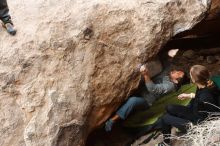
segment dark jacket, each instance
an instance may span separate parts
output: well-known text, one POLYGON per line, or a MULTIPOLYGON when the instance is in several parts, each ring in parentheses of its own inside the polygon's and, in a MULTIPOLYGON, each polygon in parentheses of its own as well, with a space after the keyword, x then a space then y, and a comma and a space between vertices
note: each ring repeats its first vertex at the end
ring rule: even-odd
POLYGON ((209 114, 217 111, 217 108, 214 106, 217 104, 216 101, 216 97, 220 95, 218 95, 218 90, 215 86, 211 88, 204 87, 206 88, 198 89, 197 90, 195 96, 196 97, 192 99, 189 105, 189 107, 192 109, 193 115, 194 113, 197 119, 198 120, 204 120, 209 114))

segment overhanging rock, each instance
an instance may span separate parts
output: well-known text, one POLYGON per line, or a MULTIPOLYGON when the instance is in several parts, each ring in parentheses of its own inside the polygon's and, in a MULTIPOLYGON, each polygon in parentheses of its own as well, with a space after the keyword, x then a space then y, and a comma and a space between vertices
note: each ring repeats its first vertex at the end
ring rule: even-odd
POLYGON ((15 37, 11 37, 4 31, 0 29, 0 73, 0 83, 1 87, 0 102, 0 146, 7 146, 74 146, 83 145, 89 133, 93 129, 106 120, 110 115, 129 95, 138 85, 140 78, 139 74, 135 72, 136 66, 140 63, 144 62, 158 53, 161 47, 174 35, 180 32, 191 28, 196 24, 203 19, 205 13, 209 7, 209 0, 122 0, 118 1, 106 0, 61 0, 8 0, 13 20, 18 32, 15 37))

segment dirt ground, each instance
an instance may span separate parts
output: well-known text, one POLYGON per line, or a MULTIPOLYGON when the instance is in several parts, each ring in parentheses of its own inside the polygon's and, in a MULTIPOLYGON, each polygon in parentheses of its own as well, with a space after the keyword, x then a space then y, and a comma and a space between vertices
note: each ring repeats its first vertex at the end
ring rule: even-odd
MULTIPOLYGON (((204 53, 200 50, 180 50, 175 57, 171 59, 171 58, 167 57, 167 51, 163 52, 160 55, 160 59, 163 60, 169 60, 170 64, 170 69, 175 68, 184 70, 185 72, 189 72, 189 70, 192 65, 199 64, 203 65, 209 68, 210 71, 212 75, 220 75, 220 51, 215 52, 204 50, 204 53)), ((86 146, 128 146, 128 142, 132 139, 132 133, 128 133, 125 129, 122 128, 121 123, 117 123, 113 128, 112 132, 108 133, 104 132, 104 127, 102 127, 92 133, 89 137, 86 146)), ((143 140, 144 140, 150 135, 145 135, 137 140, 136 142, 131 145, 134 146, 153 146, 157 143, 162 141, 162 135, 158 136, 156 139, 152 139, 149 143, 145 144, 141 144, 143 140)), ((176 140, 173 144, 174 145, 181 145, 176 140)))

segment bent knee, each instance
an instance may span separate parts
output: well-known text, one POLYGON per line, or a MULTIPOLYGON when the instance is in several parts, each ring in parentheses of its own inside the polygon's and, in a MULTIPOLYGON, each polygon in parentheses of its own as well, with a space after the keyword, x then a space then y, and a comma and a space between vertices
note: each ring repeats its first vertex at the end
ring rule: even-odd
POLYGON ((168 105, 167 107, 166 105, 166 110, 168 113, 172 113, 175 109, 175 106, 173 105, 168 105))
POLYGON ((130 103, 136 103, 139 98, 137 97, 130 97, 127 102, 130 103))

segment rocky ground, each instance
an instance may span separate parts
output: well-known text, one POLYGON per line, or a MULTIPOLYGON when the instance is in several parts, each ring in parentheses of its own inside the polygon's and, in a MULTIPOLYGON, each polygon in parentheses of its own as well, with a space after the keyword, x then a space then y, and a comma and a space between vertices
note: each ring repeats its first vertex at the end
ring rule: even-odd
POLYGON ((172 65, 170 66, 174 67, 181 68, 185 70, 186 71, 188 71, 191 66, 196 64, 200 64, 205 66, 209 68, 210 72, 214 75, 216 74, 220 74, 220 48, 210 48, 208 49, 202 49, 180 50, 177 54, 173 59, 172 61, 172 65))
MULTIPOLYGON (((192 65, 199 64, 207 66, 213 75, 219 74, 220 76, 220 48, 209 48, 207 49, 201 49, 197 50, 197 49, 180 50, 175 57, 171 59, 167 57, 167 51, 161 52, 160 57, 161 60, 168 59, 171 63, 171 68, 175 68, 182 69, 188 73, 189 69, 192 65)), ((105 132, 103 127, 100 128, 92 133, 89 138, 87 142, 87 146, 126 146, 126 143, 132 138, 132 134, 127 132, 126 130, 121 127, 121 123, 118 123, 114 128, 112 132, 108 133, 105 132)), ((150 135, 145 135, 136 141, 132 146, 150 146, 154 145, 162 140, 162 136, 161 135, 156 138, 157 139, 152 139, 149 143, 145 144, 141 144, 143 140, 144 140, 150 135)), ((174 145, 180 145, 180 141, 176 141, 175 140, 174 145)))

